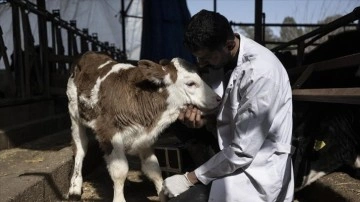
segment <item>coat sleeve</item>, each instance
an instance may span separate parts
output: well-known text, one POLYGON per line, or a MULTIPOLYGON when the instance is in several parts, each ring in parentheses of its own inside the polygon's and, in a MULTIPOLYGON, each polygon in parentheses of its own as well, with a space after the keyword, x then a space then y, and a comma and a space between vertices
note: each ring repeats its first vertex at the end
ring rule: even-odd
POLYGON ((230 174, 239 169, 244 169, 251 163, 263 144, 268 134, 273 118, 272 110, 271 109, 279 88, 271 78, 267 78, 263 76, 256 78, 249 76, 249 78, 244 78, 238 83, 237 90, 239 100, 237 101, 239 104, 237 108, 233 123, 226 127, 234 127, 228 130, 230 134, 221 134, 221 137, 230 138, 228 146, 226 146, 209 160, 195 170, 195 174, 202 183, 207 184, 217 178, 230 174))

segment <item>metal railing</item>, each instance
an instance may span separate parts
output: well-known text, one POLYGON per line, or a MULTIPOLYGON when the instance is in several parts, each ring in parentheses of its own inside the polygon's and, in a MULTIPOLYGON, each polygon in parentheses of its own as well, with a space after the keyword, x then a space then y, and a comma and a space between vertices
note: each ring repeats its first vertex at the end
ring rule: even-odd
POLYGON ((288 42, 280 45, 270 50, 274 51, 272 52, 277 52, 285 49, 289 47, 290 46, 296 46, 297 52, 297 66, 301 66, 304 56, 304 52, 305 48, 314 43, 315 41, 333 31, 350 23, 360 19, 360 7, 356 7, 352 12, 333 21, 314 30, 288 42))
MULTIPOLYGON (((45 0, 37 0, 35 4, 27 0, 8 0, 11 6, 12 11, 13 33, 13 44, 14 50, 12 56, 7 56, 5 51, 0 51, 1 58, 11 58, 12 64, 7 64, 6 71, 11 71, 10 75, 15 82, 13 86, 16 93, 9 97, 1 98, 2 102, 7 99, 13 100, 16 99, 32 99, 36 97, 48 97, 54 94, 65 94, 66 81, 69 73, 70 65, 76 56, 84 52, 89 50, 106 52, 116 60, 121 61, 127 60, 123 50, 116 49, 114 45, 107 42, 100 42, 97 37, 97 33, 88 34, 88 29, 79 30, 76 26, 76 21, 72 21, 68 22, 61 19, 59 10, 55 10, 51 13, 45 9, 45 0), (29 13, 36 15, 38 23, 38 37, 39 44, 35 44, 29 19, 29 13), (67 36, 67 41, 62 40, 64 35, 67 36), (64 49, 64 43, 67 43, 67 50, 64 49), (53 47, 48 46, 50 40, 53 47), (48 27, 51 31, 48 34, 48 27)), ((0 50, 6 50, 4 43, 0 43, 0 50)), ((8 63, 9 59, 4 61, 8 63)))

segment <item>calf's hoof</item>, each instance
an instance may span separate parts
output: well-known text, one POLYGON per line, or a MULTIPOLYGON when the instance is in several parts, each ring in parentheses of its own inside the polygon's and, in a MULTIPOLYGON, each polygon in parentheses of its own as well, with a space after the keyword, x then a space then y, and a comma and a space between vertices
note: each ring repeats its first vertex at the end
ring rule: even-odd
POLYGON ((163 190, 161 190, 158 195, 159 197, 159 201, 162 202, 167 202, 168 201, 168 197, 165 195, 163 190))
POLYGON ((68 201, 80 201, 81 199, 81 195, 75 194, 69 194, 68 197, 68 201))

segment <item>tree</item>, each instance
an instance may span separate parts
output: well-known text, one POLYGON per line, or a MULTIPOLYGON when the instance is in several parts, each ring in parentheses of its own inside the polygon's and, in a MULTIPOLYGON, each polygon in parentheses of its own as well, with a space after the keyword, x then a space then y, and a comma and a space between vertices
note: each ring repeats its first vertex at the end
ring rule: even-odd
MULTIPOLYGON (((234 26, 233 28, 235 32, 239 32, 244 35, 250 38, 254 38, 254 27, 252 26, 244 26, 238 27, 240 26, 234 26)), ((269 41, 274 42, 279 41, 279 37, 276 36, 271 28, 267 27, 265 27, 265 41, 269 41)), ((265 45, 269 48, 271 48, 275 45, 265 45)))
MULTIPOLYGON (((294 39, 304 34, 304 33, 303 29, 299 28, 298 28, 295 26, 290 26, 292 27, 286 26, 282 26, 280 30, 280 37, 281 41, 282 41, 286 42, 294 39)), ((292 24, 296 25, 297 24, 294 19, 293 17, 285 17, 283 21, 283 24, 292 24)))
MULTIPOLYGON (((319 44, 323 43, 329 39, 329 37, 336 35, 345 31, 348 30, 357 29, 354 27, 341 27, 337 29, 330 32, 326 34, 322 37, 318 39, 313 43, 318 44, 319 44)), ((326 24, 330 23, 335 20, 343 16, 341 15, 332 15, 334 16, 329 16, 322 20, 318 21, 317 25, 318 24, 326 24)), ((314 27, 305 27, 305 33, 308 33, 318 28, 314 27)), ((314 49, 317 46, 310 46, 306 48, 306 52, 308 52, 314 49)))
POLYGON ((254 38, 254 27, 252 26, 234 26, 233 28, 235 32, 238 32, 242 34, 247 37, 252 38, 254 38))

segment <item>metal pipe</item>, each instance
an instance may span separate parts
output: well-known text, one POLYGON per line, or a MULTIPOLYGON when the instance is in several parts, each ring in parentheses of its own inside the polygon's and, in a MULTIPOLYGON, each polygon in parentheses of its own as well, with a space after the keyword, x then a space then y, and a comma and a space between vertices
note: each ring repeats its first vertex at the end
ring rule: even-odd
POLYGON ((217 0, 213 0, 214 13, 215 12, 217 11, 217 0))
POLYGON ((126 14, 125 9, 124 0, 121 0, 121 14, 122 30, 122 38, 123 44, 122 42, 123 50, 123 55, 125 58, 126 60, 126 36, 125 38, 126 32, 125 20, 126 14))
POLYGON ((262 0, 255 0, 255 23, 254 36, 254 40, 261 44, 263 44, 262 39, 262 0))

